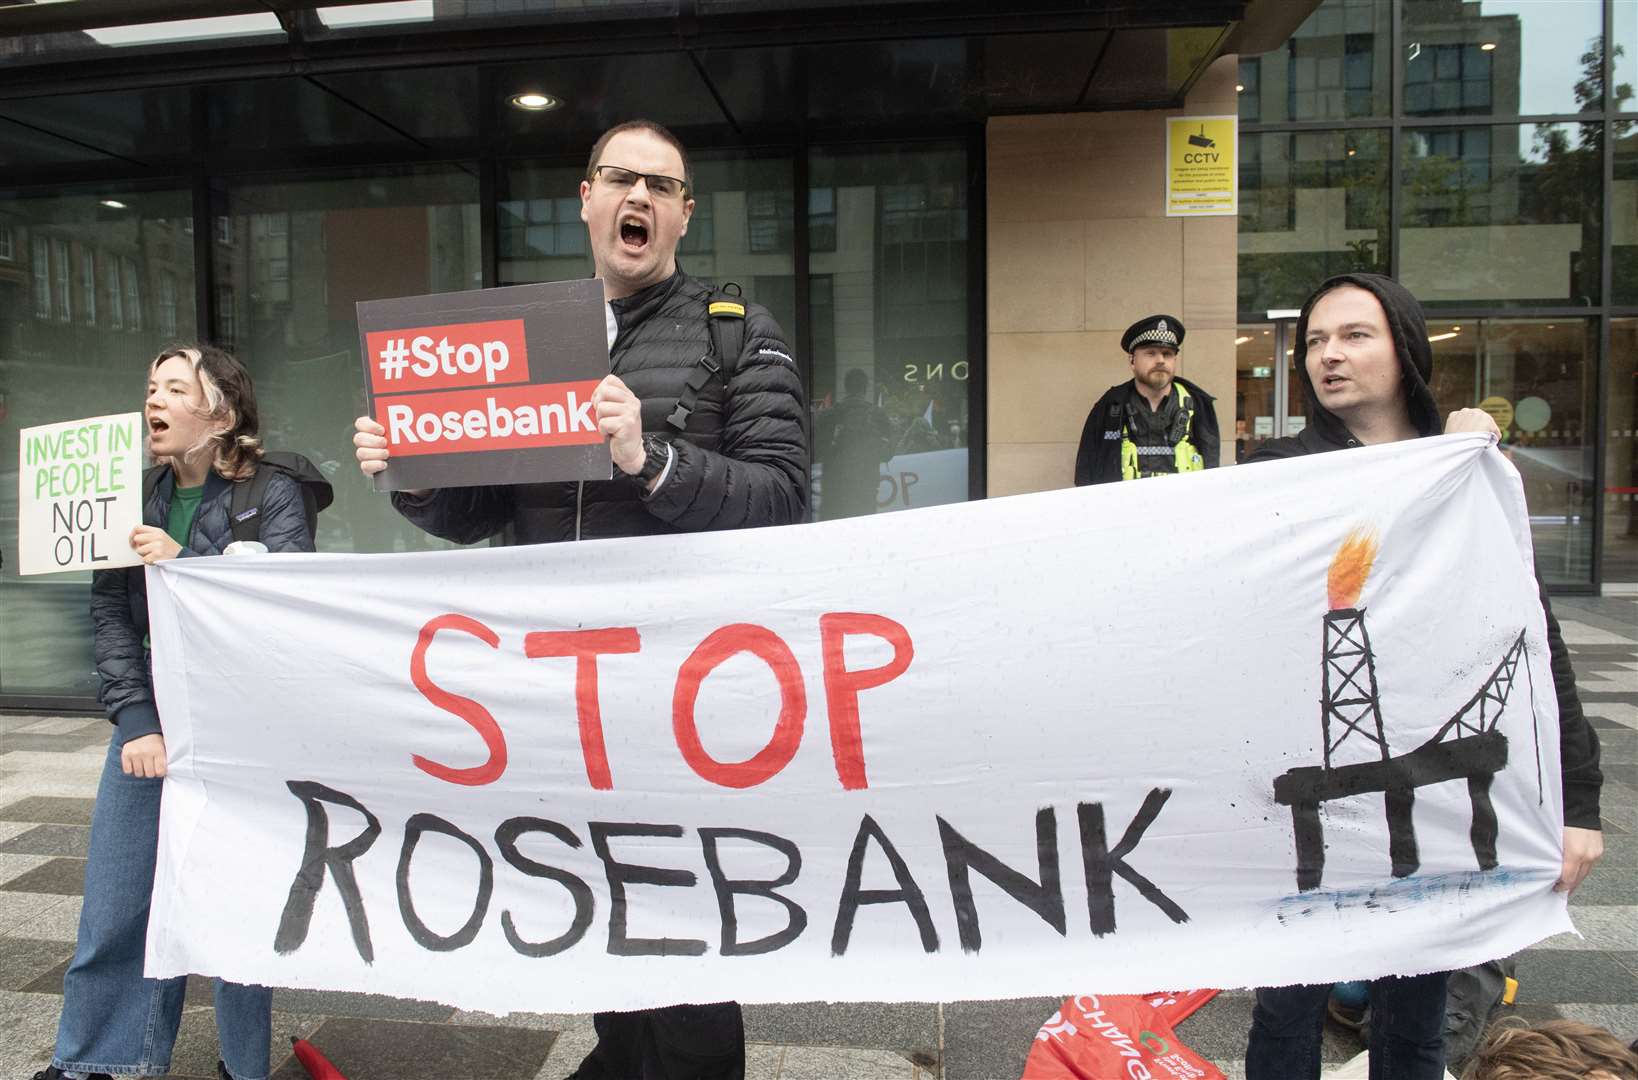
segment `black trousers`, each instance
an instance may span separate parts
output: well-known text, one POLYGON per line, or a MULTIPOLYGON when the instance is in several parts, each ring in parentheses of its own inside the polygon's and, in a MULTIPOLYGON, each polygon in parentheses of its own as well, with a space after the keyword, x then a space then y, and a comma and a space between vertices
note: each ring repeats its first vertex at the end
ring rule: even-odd
POLYGON ((569 1080, 744 1080, 745 1064, 743 1016, 738 1002, 726 1002, 704 1005, 681 1005, 634 1012, 594 1014, 594 1024, 600 1041, 569 1080))

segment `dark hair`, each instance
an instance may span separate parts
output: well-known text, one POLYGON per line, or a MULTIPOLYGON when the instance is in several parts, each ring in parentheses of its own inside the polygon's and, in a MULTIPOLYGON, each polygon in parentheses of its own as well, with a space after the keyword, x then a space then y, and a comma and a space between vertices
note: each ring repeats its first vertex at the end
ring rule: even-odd
POLYGON ((212 468, 227 480, 242 480, 252 475, 262 454, 259 437, 259 417, 251 374, 236 358, 219 348, 204 343, 189 345, 175 345, 163 349, 147 367, 150 381, 159 366, 167 360, 179 357, 188 362, 198 377, 205 399, 205 410, 198 414, 202 419, 220 424, 202 442, 183 453, 188 458, 209 448, 212 456, 212 468))
POLYGON ((692 197, 694 189, 689 155, 682 143, 671 131, 656 122, 644 119, 638 119, 621 123, 605 131, 594 144, 587 165, 585 180, 590 182, 608 142, 618 134, 634 131, 646 132, 655 136, 673 147, 678 153, 682 162, 686 188, 685 195, 692 197))
POLYGON ((1497 1023, 1486 1035, 1462 1074, 1464 1080, 1581 1080, 1600 1073, 1619 1080, 1638 1080, 1638 1056, 1609 1031, 1571 1020, 1551 1020, 1532 1025, 1512 1016, 1497 1023))
POLYGON ((863 369, 855 367, 848 370, 844 377, 844 389, 847 394, 858 395, 862 394, 868 389, 869 377, 863 369))

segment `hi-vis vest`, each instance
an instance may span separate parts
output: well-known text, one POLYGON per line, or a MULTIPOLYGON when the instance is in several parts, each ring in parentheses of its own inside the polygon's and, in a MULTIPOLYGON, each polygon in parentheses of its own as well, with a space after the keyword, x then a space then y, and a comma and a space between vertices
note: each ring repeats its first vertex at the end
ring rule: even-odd
MULTIPOLYGON (((1189 440, 1195 413, 1196 403, 1181 382, 1173 381, 1179 396, 1179 416, 1181 420, 1181 438, 1169 449, 1161 447, 1143 447, 1143 452, 1172 452, 1176 472, 1180 473, 1203 470, 1204 466, 1202 457, 1189 440)), ((1121 458, 1122 480, 1130 480, 1170 474, 1166 472, 1140 468, 1140 449, 1130 438, 1128 425, 1123 407, 1121 433, 1121 458)))

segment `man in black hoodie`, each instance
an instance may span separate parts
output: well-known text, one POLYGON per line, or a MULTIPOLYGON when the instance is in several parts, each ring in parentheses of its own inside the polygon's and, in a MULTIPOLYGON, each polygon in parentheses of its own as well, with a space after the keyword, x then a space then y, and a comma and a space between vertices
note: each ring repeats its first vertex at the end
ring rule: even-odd
MULTIPOLYGON (((1498 431, 1489 415, 1478 409, 1461 409, 1442 422, 1428 383, 1433 363, 1421 304, 1395 280, 1376 274, 1346 274, 1327 280, 1304 304, 1295 337, 1306 358, 1299 367, 1311 420, 1298 436, 1278 439, 1257 450, 1247 462, 1272 460, 1459 431, 1498 431)), ((1564 862, 1556 889, 1572 892, 1601 856, 1599 743, 1581 708, 1567 650, 1543 588, 1541 594, 1559 710, 1564 819, 1564 862)), ((1371 1013, 1370 1080, 1438 1080, 1444 1076, 1443 1038, 1446 972, 1402 978, 1387 977, 1371 982, 1371 1013)), ((1247 1054, 1246 1080, 1318 1080, 1321 1031, 1329 985, 1310 985, 1258 990, 1247 1054)))

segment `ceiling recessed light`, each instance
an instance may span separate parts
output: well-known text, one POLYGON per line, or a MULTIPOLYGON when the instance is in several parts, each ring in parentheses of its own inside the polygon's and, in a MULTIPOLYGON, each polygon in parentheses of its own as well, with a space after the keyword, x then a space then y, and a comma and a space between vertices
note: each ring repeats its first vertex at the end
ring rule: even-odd
POLYGON ((107 198, 100 200, 100 205, 109 209, 122 210, 127 208, 127 204, 116 199, 107 198))
POLYGON ((1485 42, 1480 45, 1480 49, 1487 52, 1494 51, 1497 47, 1497 43, 1493 42, 1485 42))
POLYGON ((528 111, 548 111, 559 107, 562 103, 561 99, 551 95, 536 91, 530 91, 514 95, 510 100, 513 106, 528 111))

